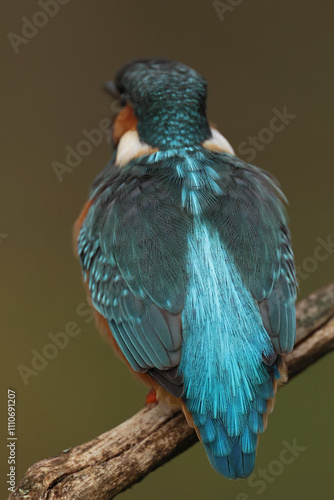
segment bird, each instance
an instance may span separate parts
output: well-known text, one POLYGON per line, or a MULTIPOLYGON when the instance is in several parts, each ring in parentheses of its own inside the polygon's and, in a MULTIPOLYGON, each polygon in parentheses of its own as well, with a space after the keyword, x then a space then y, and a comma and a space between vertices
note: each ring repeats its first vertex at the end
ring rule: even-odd
POLYGON ((198 72, 182 63, 161 58, 135 60, 123 66, 106 86, 118 108, 111 127, 112 158, 91 185, 89 197, 74 226, 74 241, 90 303, 93 307, 98 328, 109 340, 116 353, 136 376, 150 388, 147 401, 160 401, 179 408, 203 444, 212 467, 220 474, 230 479, 246 478, 253 472, 259 436, 266 429, 268 416, 272 412, 277 388, 288 379, 283 356, 293 350, 296 330, 295 307, 297 283, 286 209, 286 199, 276 180, 270 173, 238 158, 229 142, 208 120, 206 111, 207 81, 198 72))

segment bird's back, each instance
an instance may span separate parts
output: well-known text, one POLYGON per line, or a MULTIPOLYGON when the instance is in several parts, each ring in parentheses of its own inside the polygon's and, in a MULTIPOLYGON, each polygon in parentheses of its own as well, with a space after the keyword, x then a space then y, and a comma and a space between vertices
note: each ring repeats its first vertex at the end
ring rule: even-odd
POLYGON ((193 229, 189 235, 187 266, 189 281, 185 306, 182 314, 183 334, 182 356, 179 371, 183 375, 185 389, 183 397, 198 429, 213 467, 219 472, 230 478, 247 477, 253 470, 258 437, 258 433, 263 432, 267 413, 267 401, 275 396, 275 377, 279 378, 275 360, 271 367, 263 363, 263 358, 272 359, 274 355, 273 347, 262 322, 258 306, 243 282, 242 278, 216 228, 208 221, 199 217, 195 217, 193 229))
POLYGON ((207 82, 199 73, 181 63, 164 59, 142 59, 125 65, 107 87, 121 108, 112 124, 113 159, 94 183, 90 197, 76 225, 75 236, 86 282, 99 324, 109 337, 116 351, 142 380, 155 389, 158 398, 181 407, 189 424, 195 426, 214 468, 229 478, 247 477, 253 469, 258 436, 265 428, 278 382, 284 378, 282 355, 292 350, 295 339, 295 310, 296 278, 286 215, 282 202, 284 197, 275 180, 267 173, 238 159, 226 139, 210 126, 206 114, 207 82))

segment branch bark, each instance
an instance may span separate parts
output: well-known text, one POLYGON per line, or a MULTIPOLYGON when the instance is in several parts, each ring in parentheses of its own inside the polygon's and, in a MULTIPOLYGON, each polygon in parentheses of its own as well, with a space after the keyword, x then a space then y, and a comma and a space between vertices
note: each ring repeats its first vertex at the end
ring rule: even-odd
MULTIPOLYGON (((20 499, 31 500, 53 499, 74 500, 109 500, 142 479, 148 474, 194 444, 197 440, 195 432, 189 428, 182 414, 162 404, 152 403, 115 428, 97 437, 91 441, 77 446, 54 457, 45 459, 31 466, 8 500, 20 499)), ((324 355, 334 349, 334 282, 312 294, 297 305, 297 344, 293 352, 285 357, 289 372, 289 380, 314 363, 324 355)))

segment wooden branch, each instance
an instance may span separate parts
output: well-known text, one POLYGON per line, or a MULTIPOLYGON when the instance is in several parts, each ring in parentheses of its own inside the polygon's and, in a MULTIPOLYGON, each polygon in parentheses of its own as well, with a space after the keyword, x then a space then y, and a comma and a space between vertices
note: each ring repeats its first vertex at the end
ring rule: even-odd
MULTIPOLYGON (((197 438, 193 430, 189 428, 182 414, 162 404, 153 403, 145 407, 132 417, 117 427, 88 442, 32 465, 8 500, 20 499, 31 500, 53 499, 72 500, 109 500, 142 479, 149 473, 185 450, 196 442, 197 438)), ((334 349, 334 282, 309 296, 297 305, 297 344, 293 352, 285 357, 289 371, 290 379, 300 373, 324 355, 334 349)))

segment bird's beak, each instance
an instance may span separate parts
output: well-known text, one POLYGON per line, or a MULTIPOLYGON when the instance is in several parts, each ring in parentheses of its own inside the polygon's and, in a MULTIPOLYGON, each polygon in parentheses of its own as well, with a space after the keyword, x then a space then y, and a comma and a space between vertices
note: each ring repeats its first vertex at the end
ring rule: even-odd
POLYGON ((112 81, 106 81, 104 85, 104 89, 115 99, 119 99, 120 95, 118 90, 114 82, 112 81))

